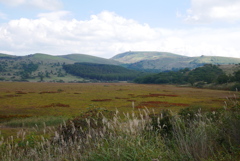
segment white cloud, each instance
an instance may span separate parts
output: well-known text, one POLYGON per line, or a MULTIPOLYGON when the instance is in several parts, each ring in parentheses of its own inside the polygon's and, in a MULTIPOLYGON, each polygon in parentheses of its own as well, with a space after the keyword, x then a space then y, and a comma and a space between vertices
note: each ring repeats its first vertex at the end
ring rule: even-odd
POLYGON ((239 21, 240 19, 240 1, 238 0, 191 0, 191 8, 187 10, 187 15, 185 16, 185 20, 189 22, 207 23, 215 21, 234 22, 239 21))
POLYGON ((96 15, 92 15, 90 19, 84 21, 73 19, 66 19, 65 17, 70 15, 70 13, 66 11, 58 11, 49 13, 39 14, 37 19, 23 19, 9 21, 8 23, 0 25, 0 49, 5 52, 24 55, 39 52, 56 55, 75 53, 82 53, 109 58, 119 53, 131 50, 156 51, 166 51, 189 56, 212 55, 225 56, 240 57, 240 48, 239 44, 240 32, 239 28, 223 29, 212 29, 208 28, 179 30, 175 30, 159 28, 152 28, 146 24, 140 24, 133 20, 124 18, 111 12, 105 11, 96 15))
POLYGON ((0 0, 0 3, 4 3, 4 4, 16 7, 19 6, 26 6, 31 7, 38 8, 46 10, 57 10, 63 7, 61 6, 63 5, 61 1, 59 0, 0 0))

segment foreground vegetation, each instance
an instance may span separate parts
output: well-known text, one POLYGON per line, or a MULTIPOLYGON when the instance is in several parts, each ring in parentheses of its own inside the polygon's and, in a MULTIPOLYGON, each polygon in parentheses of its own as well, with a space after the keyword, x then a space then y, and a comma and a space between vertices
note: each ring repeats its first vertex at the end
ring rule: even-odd
POLYGON ((133 111, 122 115, 119 111, 111 111, 97 108, 92 108, 73 119, 67 121, 56 127, 46 127, 40 128, 36 126, 31 133, 24 129, 20 130, 16 137, 10 137, 7 139, 2 138, 0 142, 0 160, 60 160, 86 160, 90 161, 99 160, 130 160, 154 161, 161 160, 180 160, 178 161, 187 160, 212 160, 240 160, 240 126, 240 106, 236 99, 227 102, 225 108, 220 110, 208 112, 202 112, 201 109, 192 109, 186 108, 179 111, 178 115, 174 115, 168 110, 164 110, 160 113, 156 113, 147 109, 139 110, 137 114, 133 111))

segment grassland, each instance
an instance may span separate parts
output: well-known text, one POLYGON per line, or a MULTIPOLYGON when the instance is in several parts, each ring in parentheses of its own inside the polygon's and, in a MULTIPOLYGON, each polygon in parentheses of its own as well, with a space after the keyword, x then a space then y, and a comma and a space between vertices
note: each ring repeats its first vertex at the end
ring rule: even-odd
POLYGON ((112 110, 116 108, 120 111, 126 112, 127 111, 132 110, 133 101, 135 109, 147 107, 152 108, 157 111, 164 109, 169 109, 175 112, 182 108, 198 106, 204 109, 215 108, 221 108, 223 105, 226 98, 233 96, 234 92, 223 91, 191 88, 179 87, 168 85, 147 85, 124 83, 87 83, 83 84, 67 83, 36 83, 14 82, 0 82, 0 101, 1 99, 0 109, 1 115, 18 115, 41 116, 49 115, 60 116, 73 116, 85 110, 90 106, 103 107, 109 110, 112 110), (57 105, 51 105, 54 104, 62 104, 62 107, 57 105))
MULTIPOLYGON (((146 107, 157 112, 167 108, 176 114, 180 109, 188 107, 195 108, 200 108, 203 110, 213 110, 223 107, 227 97, 233 97, 235 92, 232 92, 216 90, 200 89, 183 87, 178 87, 170 85, 148 85, 124 83, 46 83, 38 83, 16 82, 0 82, 0 122, 9 121, 13 119, 19 119, 37 117, 57 117, 72 118, 77 116, 82 112, 86 111, 90 107, 97 107, 104 108, 108 110, 114 110, 116 109, 122 112, 137 111, 146 107)), ((20 130, 5 127, 2 133, 7 137, 9 131, 15 131, 20 130)))
MULTIPOLYGON (((183 87, 178 87, 170 85, 147 85, 123 83, 38 83, 14 82, 0 82, 0 136, 2 137, 0 141, 0 159, 13 160, 19 157, 20 160, 111 160, 115 157, 118 160, 151 160, 155 159, 162 160, 202 160, 207 158, 214 160, 226 160, 238 158, 239 149, 231 151, 234 155, 234 158, 226 152, 223 147, 214 142, 215 137, 227 139, 230 135, 220 137, 221 128, 226 126, 227 131, 238 138, 239 134, 236 127, 239 126, 238 114, 236 118, 228 115, 216 115, 225 121, 212 121, 202 113, 196 114, 196 118, 187 123, 183 119, 173 121, 172 125, 176 135, 173 143, 169 142, 165 142, 164 137, 154 132, 146 131, 146 128, 149 123, 148 117, 153 113, 159 113, 164 110, 170 110, 173 115, 177 114, 182 108, 197 109, 201 108, 201 111, 213 111, 211 118, 215 119, 215 112, 217 109, 234 108, 239 100, 239 93, 226 91, 202 89, 183 87), (103 119, 98 128, 87 131, 86 137, 74 142, 61 139, 61 134, 58 129, 58 125, 65 120, 74 118, 94 107, 100 107, 112 111, 117 111, 112 121, 103 119), (60 139, 56 142, 52 141, 53 136, 60 139), (211 149, 214 155, 210 154, 211 149)), ((72 126, 72 122, 68 122, 64 127, 72 126)), ((77 129, 70 129, 70 135, 77 129)), ((150 129, 155 129, 151 125, 150 129)))

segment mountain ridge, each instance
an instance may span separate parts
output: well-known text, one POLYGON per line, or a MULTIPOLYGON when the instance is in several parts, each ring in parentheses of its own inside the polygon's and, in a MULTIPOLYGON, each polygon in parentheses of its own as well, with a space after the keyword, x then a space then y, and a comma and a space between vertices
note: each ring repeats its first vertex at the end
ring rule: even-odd
POLYGON ((131 63, 135 63, 139 61, 146 60, 155 60, 161 57, 167 57, 169 58, 174 57, 178 57, 178 58, 182 57, 186 57, 187 56, 183 56, 175 54, 169 52, 165 52, 149 51, 128 51, 130 52, 126 52, 118 54, 111 58, 112 60, 116 60, 123 63, 127 64, 131 63))
POLYGON ((145 71, 148 70, 154 70, 158 72, 162 71, 171 70, 178 70, 184 68, 189 68, 191 69, 202 66, 205 64, 223 65, 230 64, 236 64, 240 63, 240 58, 223 57, 217 56, 204 56, 204 55, 197 57, 189 57, 175 54, 166 52, 158 52, 128 51, 130 52, 121 53, 111 58, 112 59, 120 62, 124 64, 126 68, 145 71))
POLYGON ((106 59, 98 57, 85 55, 86 54, 71 54, 63 56, 55 56, 47 54, 40 53, 37 53, 24 56, 14 56, 6 54, 0 54, 0 81, 27 81, 34 82, 38 81, 55 82, 77 82, 88 81, 88 79, 82 78, 68 73, 63 69, 63 65, 68 64, 81 63, 79 62, 86 63, 104 64, 111 65, 119 65, 120 63, 113 60, 106 59))
POLYGON ((30 61, 34 63, 45 63, 45 65, 50 64, 64 64, 72 64, 81 62, 102 64, 119 65, 130 69, 139 70, 137 71, 157 72, 175 70, 175 71, 180 69, 187 68, 193 69, 204 65, 205 64, 223 65, 234 64, 240 64, 240 58, 236 58, 215 56, 204 56, 204 55, 197 57, 190 57, 176 54, 168 52, 148 51, 129 51, 122 53, 118 54, 108 59, 90 55, 77 53, 62 55, 52 55, 41 53, 37 53, 24 56, 17 56, 0 53, 0 60, 2 61, 11 59, 12 60, 29 62, 30 61))

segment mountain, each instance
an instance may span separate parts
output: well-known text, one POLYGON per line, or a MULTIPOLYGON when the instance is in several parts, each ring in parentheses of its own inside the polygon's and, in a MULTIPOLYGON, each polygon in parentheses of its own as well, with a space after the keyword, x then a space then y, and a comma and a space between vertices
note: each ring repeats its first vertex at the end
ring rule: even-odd
POLYGON ((138 62, 143 61, 156 60, 162 58, 176 59, 184 57, 186 57, 187 56, 182 56, 171 53, 165 52, 158 52, 146 51, 148 52, 140 51, 131 51, 123 53, 122 53, 115 56, 110 59, 112 59, 125 64, 129 64, 138 62))
POLYGON ((6 54, 0 53, 0 58, 5 58, 14 57, 14 56, 6 54))
POLYGON ((106 59, 94 56, 87 55, 83 54, 68 54, 70 55, 57 56, 59 57, 74 61, 75 62, 84 62, 91 63, 106 64, 118 65, 122 63, 119 62, 114 60, 106 59))
POLYGON ((152 52, 134 51, 130 51, 128 52, 122 53, 115 56, 110 59, 117 61, 118 61, 124 64, 124 66, 130 69, 132 69, 144 71, 157 71, 155 72, 170 70, 178 70, 184 68, 191 68, 191 69, 202 66, 205 64, 223 65, 224 64, 236 64, 240 63, 240 58, 219 57, 213 56, 209 56, 191 57, 183 56, 171 53, 163 52, 152 52))
MULTIPOLYGON (((30 81, 34 82, 38 81, 57 82, 73 82, 86 81, 87 78, 77 76, 71 72, 66 71, 62 66, 71 64, 80 63, 93 63, 90 65, 86 66, 80 66, 83 68, 88 68, 83 70, 85 75, 87 70, 98 70, 94 67, 100 67, 92 64, 118 65, 129 69, 147 72, 152 72, 171 71, 169 70, 177 71, 180 69, 188 68, 193 69, 202 66, 205 64, 222 65, 226 65, 222 67, 229 75, 233 73, 238 69, 232 64, 240 64, 240 58, 216 57, 211 56, 189 57, 166 52, 129 51, 124 53, 119 54, 110 59, 106 59, 94 56, 87 55, 83 54, 72 54, 57 56, 48 55, 48 54, 39 53, 23 56, 14 56, 0 53, 0 80, 9 81, 30 81)), ((126 75, 130 73, 119 68, 116 68, 112 66, 104 66, 104 69, 110 67, 112 72, 114 68, 115 69, 122 71, 121 75, 126 75)), ((90 72, 91 76, 96 75, 100 78, 98 74, 90 72)), ((107 75, 106 77, 113 77, 112 73, 111 76, 107 75)), ((105 73, 100 73, 100 75, 105 75, 105 73)), ((118 77, 114 75, 114 79, 118 77)), ((137 74, 133 74, 134 76, 137 74)))
POLYGON ((38 61, 48 63, 59 63, 57 62, 62 63, 73 64, 73 63, 77 61, 75 61, 60 57, 61 56, 54 56, 46 54, 39 53, 33 54, 25 56, 19 57, 24 60, 38 61))
POLYGON ((72 54, 60 56, 55 56, 39 53, 23 56, 13 56, 5 54, 0 54, 0 80, 9 81, 29 81, 34 82, 38 81, 57 82, 77 82, 86 81, 86 79, 78 77, 66 72, 63 68, 63 65, 69 64, 80 63, 78 62, 91 63, 100 64, 117 65, 121 63, 113 60, 82 54, 72 54))

